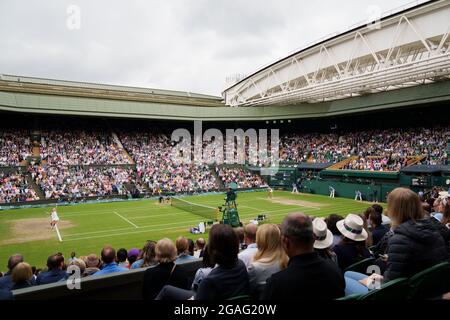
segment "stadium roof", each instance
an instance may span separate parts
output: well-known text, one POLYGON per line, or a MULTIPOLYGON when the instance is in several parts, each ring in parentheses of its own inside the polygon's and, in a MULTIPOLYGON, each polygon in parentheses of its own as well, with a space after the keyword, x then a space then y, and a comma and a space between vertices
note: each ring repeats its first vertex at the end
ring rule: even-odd
POLYGON ((257 106, 282 105, 305 103, 316 103, 365 95, 444 80, 450 78, 450 46, 449 27, 450 2, 446 0, 419 0, 390 12, 375 21, 368 21, 352 26, 348 30, 325 37, 294 52, 260 69, 224 90, 222 94, 227 105, 232 106, 257 106))
MULTIPOLYGON (((51 80, 22 77, 12 78, 12 81, 5 80, 6 76, 2 76, 3 80, 0 80, 0 110, 21 113, 50 114, 82 116, 147 119, 181 120, 188 121, 196 120, 209 121, 254 121, 328 117, 387 109, 391 109, 450 102, 450 81, 442 81, 414 87, 409 87, 397 90, 357 97, 311 104, 275 106, 248 108, 233 108, 227 107, 217 98, 199 95, 194 97, 179 96, 177 95, 135 92, 136 90, 151 91, 151 89, 89 84, 79 87, 77 82, 51 80), (66 85, 56 85, 60 83, 66 85)), ((173 91, 158 90, 158 93, 173 93, 173 91)))
POLYGON ((10 75, 4 75, 0 74, 0 91, 23 92, 64 96, 89 97, 106 99, 136 101, 151 102, 159 102, 198 106, 205 107, 219 107, 223 106, 221 97, 188 92, 126 86, 70 81, 10 75))

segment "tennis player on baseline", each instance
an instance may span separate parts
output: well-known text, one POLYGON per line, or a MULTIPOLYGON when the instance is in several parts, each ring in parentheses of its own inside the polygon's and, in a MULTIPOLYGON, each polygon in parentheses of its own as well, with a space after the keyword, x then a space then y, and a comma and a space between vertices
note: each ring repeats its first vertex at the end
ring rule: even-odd
POLYGON ((56 207, 55 206, 52 210, 50 216, 51 214, 51 229, 54 229, 55 225, 60 221, 60 219, 57 213, 56 207))

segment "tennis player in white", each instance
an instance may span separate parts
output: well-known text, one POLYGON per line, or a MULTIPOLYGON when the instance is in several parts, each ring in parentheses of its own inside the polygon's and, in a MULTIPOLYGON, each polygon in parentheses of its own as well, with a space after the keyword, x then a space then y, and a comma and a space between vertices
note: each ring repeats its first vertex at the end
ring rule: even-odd
POLYGON ((51 229, 54 229, 54 227, 59 221, 60 220, 58 215, 57 212, 56 207, 52 209, 51 214, 51 229))
POLYGON ((272 199, 273 197, 273 189, 270 187, 269 186, 267 190, 268 192, 268 198, 272 199))

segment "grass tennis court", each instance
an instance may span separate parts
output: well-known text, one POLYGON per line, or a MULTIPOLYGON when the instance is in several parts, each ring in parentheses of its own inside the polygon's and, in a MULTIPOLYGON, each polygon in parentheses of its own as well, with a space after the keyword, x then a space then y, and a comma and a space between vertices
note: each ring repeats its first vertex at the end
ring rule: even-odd
MULTIPOLYGON (((61 251, 68 258, 73 250, 78 256, 93 253, 99 254, 104 245, 109 244, 117 249, 123 247, 129 249, 133 247, 141 248, 146 240, 158 240, 164 237, 174 239, 181 235, 194 239, 207 236, 190 234, 188 229, 206 219, 192 213, 172 207, 168 204, 160 204, 155 200, 144 200, 91 204, 85 204, 57 207, 60 219, 59 228, 63 241, 59 242, 55 231, 50 229, 50 207, 23 209, 14 209, 0 212, 0 269, 5 272, 7 259, 12 253, 23 253, 27 262, 38 267, 44 267, 48 256, 61 251)), ((244 223, 256 218, 258 214, 266 214, 271 223, 280 223, 287 213, 296 211, 315 216, 326 216, 333 213, 344 215, 351 213, 360 213, 371 204, 343 198, 332 199, 326 196, 306 194, 294 195, 289 192, 276 191, 272 200, 267 198, 267 192, 247 192, 238 193, 238 208, 241 220, 244 223)), ((183 198, 194 203, 214 207, 223 204, 224 194, 194 196, 183 198)))

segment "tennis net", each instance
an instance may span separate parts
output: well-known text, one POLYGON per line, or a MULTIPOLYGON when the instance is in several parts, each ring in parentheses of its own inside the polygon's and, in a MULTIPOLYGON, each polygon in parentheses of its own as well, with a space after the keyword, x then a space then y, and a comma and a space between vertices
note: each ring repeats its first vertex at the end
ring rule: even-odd
POLYGON ((212 220, 217 220, 217 217, 218 209, 216 208, 204 205, 193 203, 186 200, 174 197, 172 197, 171 200, 171 206, 203 217, 212 220))

